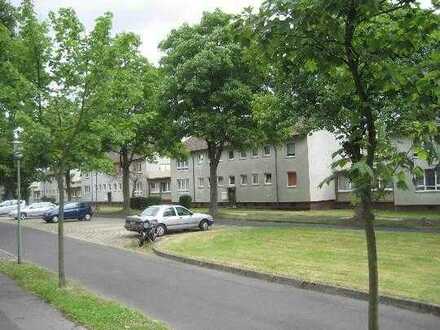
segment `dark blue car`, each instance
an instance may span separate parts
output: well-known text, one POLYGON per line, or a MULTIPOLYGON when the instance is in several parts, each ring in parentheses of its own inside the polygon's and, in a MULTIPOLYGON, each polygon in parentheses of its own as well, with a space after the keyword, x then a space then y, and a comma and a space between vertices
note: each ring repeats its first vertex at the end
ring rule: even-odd
MULTIPOLYGON (((89 203, 81 202, 75 202, 73 203, 69 203, 65 204, 64 209, 64 219, 74 219, 90 221, 93 214, 93 209, 89 203)), ((57 207, 47 212, 43 215, 43 219, 47 222, 51 222, 56 223, 59 219, 59 208, 57 207)))

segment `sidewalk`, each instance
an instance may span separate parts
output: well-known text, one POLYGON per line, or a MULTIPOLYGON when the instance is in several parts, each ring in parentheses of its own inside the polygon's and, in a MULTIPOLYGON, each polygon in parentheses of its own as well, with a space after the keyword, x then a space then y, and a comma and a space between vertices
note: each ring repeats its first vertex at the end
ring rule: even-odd
MULTIPOLYGON (((25 291, 17 286, 15 281, 0 273, 0 329, 9 330, 76 330, 85 329, 65 319, 61 313, 37 297, 25 291)), ((10 256, 4 253, 0 249, 0 260, 10 259, 10 256)))

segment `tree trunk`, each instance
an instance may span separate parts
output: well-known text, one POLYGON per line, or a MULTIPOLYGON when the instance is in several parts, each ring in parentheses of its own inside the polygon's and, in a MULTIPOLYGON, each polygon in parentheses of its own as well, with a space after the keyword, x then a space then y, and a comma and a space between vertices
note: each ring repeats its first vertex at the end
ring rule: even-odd
POLYGON ((378 288, 378 261, 376 243, 376 238, 374 224, 374 215, 372 211, 371 194, 371 188, 369 191, 364 193, 361 199, 360 207, 360 214, 365 226, 366 239, 368 256, 369 284, 369 330, 378 330, 379 326, 378 319, 379 321, 378 308, 379 299, 378 288))
POLYGON ((71 182, 71 174, 70 169, 67 169, 65 172, 65 179, 66 187, 67 197, 67 201, 69 201, 69 203, 72 199, 71 182))
POLYGON ((129 183, 130 171, 129 166, 128 153, 127 151, 124 147, 121 151, 121 161, 122 175, 123 197, 123 206, 124 212, 128 214, 128 213, 130 209, 130 196, 129 183))
POLYGON ((63 231, 64 217, 64 173, 63 169, 61 169, 57 175, 57 182, 59 193, 59 205, 58 228, 58 263, 59 287, 61 288, 65 287, 66 284, 64 266, 64 233, 63 231))
MULTIPOLYGON (((210 198, 209 213, 214 217, 216 217, 218 213, 218 189, 217 174, 217 170, 219 162, 221 156, 222 148, 218 148, 212 143, 208 142, 208 154, 210 162, 209 164, 210 168, 210 198)), ((194 181, 194 190, 196 184, 194 181)))

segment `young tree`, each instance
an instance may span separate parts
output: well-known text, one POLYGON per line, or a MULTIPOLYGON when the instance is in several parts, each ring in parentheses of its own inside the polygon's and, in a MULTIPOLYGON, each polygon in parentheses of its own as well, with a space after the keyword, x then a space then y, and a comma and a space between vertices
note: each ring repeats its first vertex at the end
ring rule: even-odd
POLYGON ((393 143, 393 138, 403 136, 412 139, 413 145, 409 156, 416 150, 421 158, 427 145, 435 146, 434 138, 438 136, 438 127, 435 123, 435 117, 439 115, 439 16, 434 11, 422 10, 412 0, 388 1, 307 1, 267 0, 263 4, 257 17, 247 17, 242 22, 253 22, 257 37, 274 73, 268 80, 268 92, 259 98, 260 104, 256 106, 258 116, 285 127, 295 125, 305 132, 323 128, 335 133, 343 148, 335 155, 335 168, 342 169, 353 182, 359 202, 359 217, 365 225, 368 256, 369 282, 369 330, 379 329, 378 314, 378 274, 376 240, 372 207, 374 190, 384 183, 395 181, 400 188, 405 187, 405 169, 418 172, 407 153, 397 150, 393 143))
POLYGON ((180 136, 192 136, 206 141, 210 163, 210 213, 215 216, 218 211, 217 168, 224 148, 243 148, 251 141, 254 134, 254 128, 251 112, 251 104, 254 92, 259 88, 251 67, 247 62, 240 44, 235 37, 235 32, 232 27, 233 17, 217 10, 211 13, 205 13, 199 24, 191 26, 185 24, 178 29, 171 32, 167 39, 161 43, 160 47, 165 54, 161 61, 161 67, 166 76, 164 84, 162 97, 164 114, 170 118, 170 122, 178 125, 180 136))
POLYGON ((50 22, 50 27, 53 33, 53 47, 48 56, 47 61, 43 66, 50 79, 48 90, 41 104, 41 111, 36 111, 31 114, 25 112, 21 114, 21 123, 24 128, 24 135, 26 152, 45 156, 49 169, 56 178, 59 192, 58 250, 59 284, 62 288, 65 284, 64 259, 63 218, 64 210, 64 178, 67 170, 101 162, 104 156, 100 149, 102 133, 93 123, 99 113, 98 108, 102 103, 100 99, 103 82, 107 81, 108 64, 105 55, 108 51, 110 44, 111 14, 107 14, 97 19, 95 27, 89 34, 85 33, 83 26, 72 9, 60 9, 49 14, 50 22))
POLYGON ((105 87, 105 97, 103 98, 102 109, 105 113, 100 122, 102 130, 108 132, 105 141, 110 150, 119 154, 119 161, 122 171, 123 204, 126 213, 130 207, 130 177, 134 178, 133 189, 139 175, 131 170, 132 164, 141 157, 152 160, 159 154, 172 153, 178 149, 178 144, 174 133, 157 111, 157 105, 158 89, 161 78, 156 68, 149 64, 146 58, 142 56, 139 50, 140 44, 139 37, 131 33, 123 33, 116 36, 112 41, 108 57, 112 69, 108 72, 110 77, 105 87))

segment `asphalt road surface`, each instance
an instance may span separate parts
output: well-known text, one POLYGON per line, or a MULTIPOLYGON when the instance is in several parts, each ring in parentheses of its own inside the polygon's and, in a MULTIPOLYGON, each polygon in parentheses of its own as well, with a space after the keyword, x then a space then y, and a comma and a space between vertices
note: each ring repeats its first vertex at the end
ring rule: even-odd
MULTIPOLYGON (((150 255, 141 255, 124 250, 97 245, 74 239, 66 238, 65 249, 66 270, 68 278, 81 282, 84 286, 109 298, 118 300, 130 306, 138 308, 153 318, 165 321, 174 329, 311 329, 340 330, 367 329, 367 303, 363 301, 320 293, 254 279, 249 279, 241 276, 179 263, 150 255)), ((381 329, 413 330, 418 329, 440 329, 440 318, 428 314, 418 313, 389 306, 380 305, 380 319, 381 329)), ((24 227, 24 258, 56 271, 57 261, 57 242, 56 235, 24 227)), ((0 223, 0 248, 12 253, 16 252, 16 240, 15 225, 0 223)))

